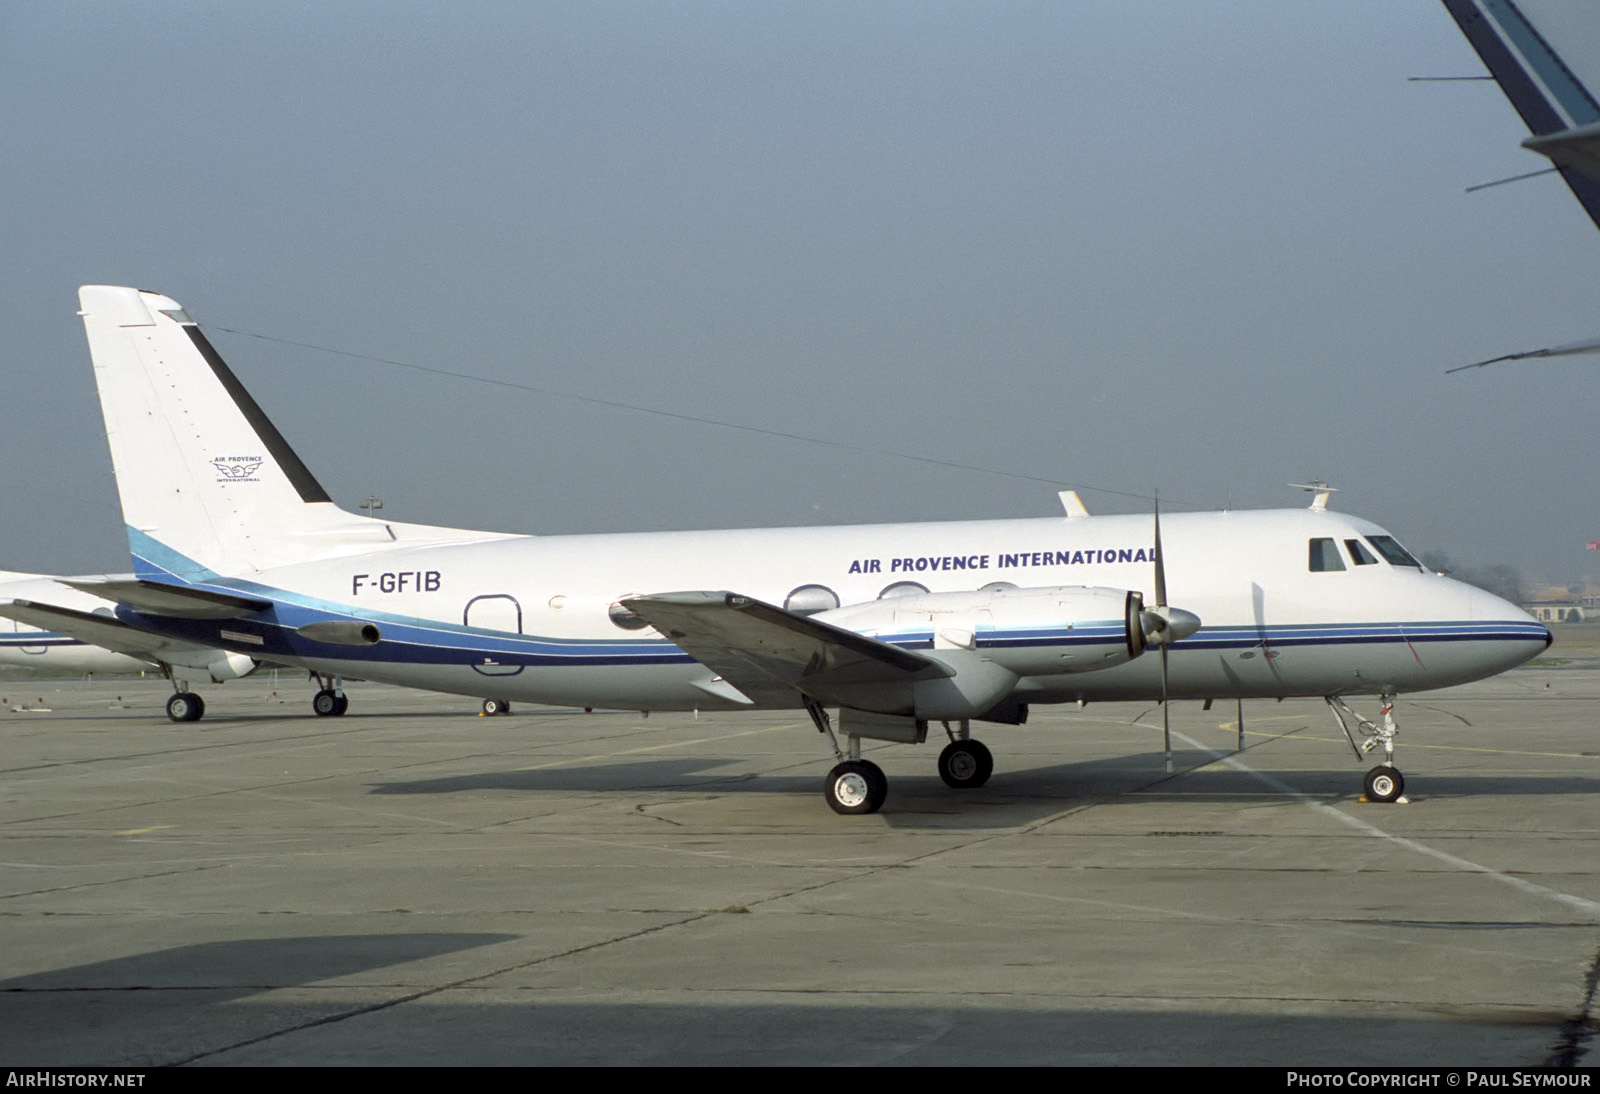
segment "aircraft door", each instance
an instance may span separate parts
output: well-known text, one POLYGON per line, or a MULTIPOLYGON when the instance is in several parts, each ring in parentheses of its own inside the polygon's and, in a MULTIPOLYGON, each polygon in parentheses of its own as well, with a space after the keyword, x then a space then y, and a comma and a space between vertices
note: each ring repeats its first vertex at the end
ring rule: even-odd
MULTIPOLYGON (((464 608, 463 621, 466 626, 518 634, 522 634, 522 615, 520 604, 515 597, 505 594, 486 594, 472 598, 464 608)), ((524 666, 497 663, 491 656, 486 655, 473 665, 474 670, 485 676, 507 676, 519 674, 524 666)))
MULTIPOLYGON (((42 655, 48 652, 48 645, 42 644, 38 645, 21 645, 17 647, 24 655, 42 655)), ((11 620, 11 629, 19 638, 23 633, 34 632, 34 628, 26 628, 19 622, 11 620)))

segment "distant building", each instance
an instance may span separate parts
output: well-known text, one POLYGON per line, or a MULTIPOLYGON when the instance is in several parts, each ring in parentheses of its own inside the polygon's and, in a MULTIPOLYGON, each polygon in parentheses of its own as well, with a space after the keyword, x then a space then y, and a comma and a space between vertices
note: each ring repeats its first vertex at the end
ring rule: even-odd
POLYGON ((1529 599, 1521 605, 1540 622, 1577 623, 1600 619, 1600 589, 1591 584, 1575 595, 1571 588, 1560 586, 1544 586, 1536 588, 1529 599))
POLYGON ((1523 606, 1533 617, 1541 622, 1576 623, 1586 621, 1595 609, 1591 606, 1588 610, 1581 604, 1575 601, 1545 602, 1528 603, 1523 606))

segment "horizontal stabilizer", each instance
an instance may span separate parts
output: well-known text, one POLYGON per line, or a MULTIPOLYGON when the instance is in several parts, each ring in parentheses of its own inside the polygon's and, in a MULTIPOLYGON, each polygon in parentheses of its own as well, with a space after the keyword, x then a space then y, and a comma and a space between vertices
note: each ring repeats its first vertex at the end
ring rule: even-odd
POLYGON ((844 686, 868 684, 899 684, 954 676, 954 670, 941 661, 741 595, 723 591, 692 591, 628 598, 622 604, 751 699, 791 698, 796 689, 814 693, 844 686))
POLYGON ((0 614, 26 624, 150 662, 180 660, 197 653, 206 653, 213 659, 218 653, 202 646, 169 638, 128 624, 108 614, 104 615, 24 600, 0 601, 0 614))
POLYGON ((102 579, 98 580, 64 580, 60 582, 80 591, 129 606, 141 612, 162 616, 189 619, 222 619, 237 618, 271 608, 272 601, 183 586, 168 585, 139 579, 102 579))

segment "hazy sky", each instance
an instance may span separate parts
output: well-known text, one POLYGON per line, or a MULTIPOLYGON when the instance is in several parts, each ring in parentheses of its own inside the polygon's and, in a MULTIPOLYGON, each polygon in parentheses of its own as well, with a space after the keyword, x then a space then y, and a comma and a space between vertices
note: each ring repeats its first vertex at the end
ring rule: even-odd
POLYGON ((1600 334, 1600 235, 1554 176, 1466 195, 1464 187, 1544 166, 1517 145, 1526 131, 1493 83, 1407 83, 1406 76, 1479 74, 1482 65, 1436 1, 1170 3, 177 3, 0 5, 0 194, 4 210, 0 568, 63 572, 126 569, 126 547, 74 291, 82 283, 137 284, 183 302, 335 498, 348 507, 375 493, 393 519, 543 533, 1053 514, 1059 486, 1078 487, 1092 511, 1137 511, 1155 488, 1173 509, 1304 504, 1285 484, 1317 475, 1342 488, 1334 504, 1385 524, 1415 551, 1444 550, 1464 564, 1510 563, 1537 580, 1600 574, 1594 440, 1600 365, 1581 357, 1443 375, 1451 365, 1600 334), (784 439, 441 377, 223 332, 228 328, 602 399, 1012 473, 1011 477, 784 439))

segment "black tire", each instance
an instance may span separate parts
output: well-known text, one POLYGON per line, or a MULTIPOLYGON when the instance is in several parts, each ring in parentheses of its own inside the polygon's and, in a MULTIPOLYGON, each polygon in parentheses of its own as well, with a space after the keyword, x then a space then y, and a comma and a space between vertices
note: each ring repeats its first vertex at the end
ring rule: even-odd
POLYGON ((348 704, 341 705, 341 696, 337 695, 332 689, 322 689, 317 692, 313 698, 312 705, 316 716, 336 716, 343 713, 348 704))
POLYGON ((1404 791, 1404 777, 1397 769, 1389 765, 1381 765, 1369 770, 1364 779, 1364 794, 1369 801, 1381 803, 1392 803, 1400 798, 1404 791))
POLYGON ((877 765, 868 761, 848 761, 837 765, 827 775, 824 790, 825 798, 833 811, 842 815, 864 815, 878 812, 886 798, 888 786, 886 777, 877 765))
POLYGON ((968 789, 984 786, 993 772, 993 757, 989 750, 980 741, 970 740, 952 742, 943 749, 938 760, 938 771, 945 784, 954 789, 968 789))
POLYGON ((332 716, 341 716, 345 714, 349 706, 349 699, 347 695, 339 694, 336 697, 336 705, 332 716))
POLYGON ((484 699, 482 705, 482 713, 486 716, 495 716, 509 713, 511 708, 509 702, 501 699, 484 699))
POLYGON ((170 696, 166 705, 167 715, 172 722, 197 722, 204 714, 204 704, 200 697, 193 693, 182 692, 170 696))

